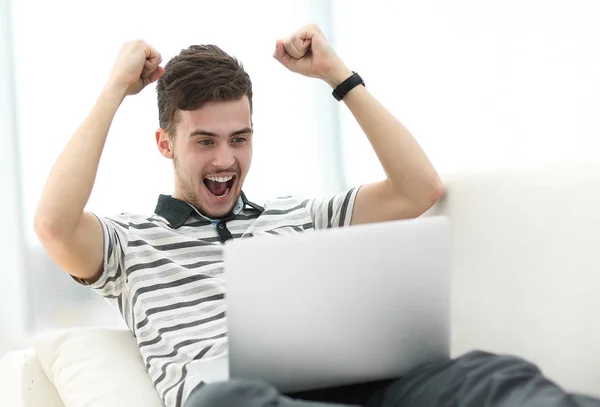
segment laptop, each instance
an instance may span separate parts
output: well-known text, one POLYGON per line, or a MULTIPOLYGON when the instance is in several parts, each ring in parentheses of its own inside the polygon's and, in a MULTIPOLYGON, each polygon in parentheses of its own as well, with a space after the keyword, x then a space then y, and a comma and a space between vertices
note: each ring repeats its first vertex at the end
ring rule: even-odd
POLYGON ((323 230, 288 235, 234 240, 225 245, 225 275, 228 293, 226 297, 229 329, 229 378, 264 379, 283 393, 289 393, 394 378, 421 364, 448 359, 450 354, 450 225, 447 217, 433 216, 422 218, 323 230))

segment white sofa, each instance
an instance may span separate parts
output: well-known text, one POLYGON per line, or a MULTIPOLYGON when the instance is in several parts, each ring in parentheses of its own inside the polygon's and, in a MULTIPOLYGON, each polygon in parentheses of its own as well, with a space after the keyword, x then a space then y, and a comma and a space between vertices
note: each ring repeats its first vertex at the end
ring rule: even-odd
MULTIPOLYGON (((522 356, 538 364, 548 376, 569 390, 600 397, 600 263, 598 253, 600 235, 600 165, 565 164, 559 166, 479 172, 445 177, 447 196, 427 214, 446 214, 451 219, 453 230, 452 346, 454 356, 474 348, 522 356)), ((78 330, 36 340, 34 348, 8 354, 0 364, 0 397, 11 407, 46 407, 152 405, 161 405, 147 377, 131 336, 127 332, 111 330, 78 330), (86 367, 86 360, 105 349, 112 355, 117 347, 122 349, 113 358, 120 361, 116 370, 106 359, 102 369, 86 367), (145 404, 129 403, 141 394, 148 396, 145 404), (118 398, 110 397, 110 392, 117 392, 118 398)))

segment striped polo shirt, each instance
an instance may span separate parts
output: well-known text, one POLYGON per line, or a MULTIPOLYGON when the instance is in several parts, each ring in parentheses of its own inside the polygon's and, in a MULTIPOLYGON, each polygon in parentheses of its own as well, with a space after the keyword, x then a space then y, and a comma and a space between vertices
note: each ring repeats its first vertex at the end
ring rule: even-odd
POLYGON ((103 296, 118 309, 136 339, 149 375, 158 393, 167 407, 181 407, 194 387, 202 383, 227 379, 227 322, 224 296, 226 291, 224 280, 223 243, 229 239, 273 235, 281 235, 349 225, 358 188, 354 188, 328 199, 301 200, 291 197, 277 198, 261 206, 248 201, 243 193, 234 211, 225 218, 213 220, 204 217, 197 209, 185 202, 166 195, 160 195, 154 214, 147 216, 124 214, 112 217, 98 217, 102 226, 104 238, 104 268, 101 277, 89 286, 103 296))

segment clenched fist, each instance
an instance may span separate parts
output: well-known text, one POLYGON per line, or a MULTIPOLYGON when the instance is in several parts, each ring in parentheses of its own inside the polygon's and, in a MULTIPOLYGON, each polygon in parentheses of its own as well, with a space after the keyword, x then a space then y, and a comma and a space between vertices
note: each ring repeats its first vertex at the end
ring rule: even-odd
POLYGON ((276 40, 276 48, 273 55, 280 63, 293 72, 310 77, 318 78, 323 80, 333 87, 338 85, 352 74, 335 52, 317 25, 310 24, 303 27, 292 35, 280 40, 276 40))
POLYGON ((133 95, 139 93, 145 86, 158 80, 164 73, 164 68, 160 66, 162 59, 160 54, 152 47, 143 41, 139 40, 135 40, 124 44, 120 50, 109 78, 109 82, 112 86, 116 86, 125 90, 125 95, 133 95))

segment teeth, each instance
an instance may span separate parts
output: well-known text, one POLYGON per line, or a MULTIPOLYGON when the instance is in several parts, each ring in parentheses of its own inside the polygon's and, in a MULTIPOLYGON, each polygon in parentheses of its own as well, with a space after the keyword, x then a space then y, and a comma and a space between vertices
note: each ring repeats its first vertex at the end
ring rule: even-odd
POLYGON ((222 177, 216 177, 210 176, 205 178, 211 181, 220 182, 222 183, 230 181, 233 177, 234 176, 222 177))

